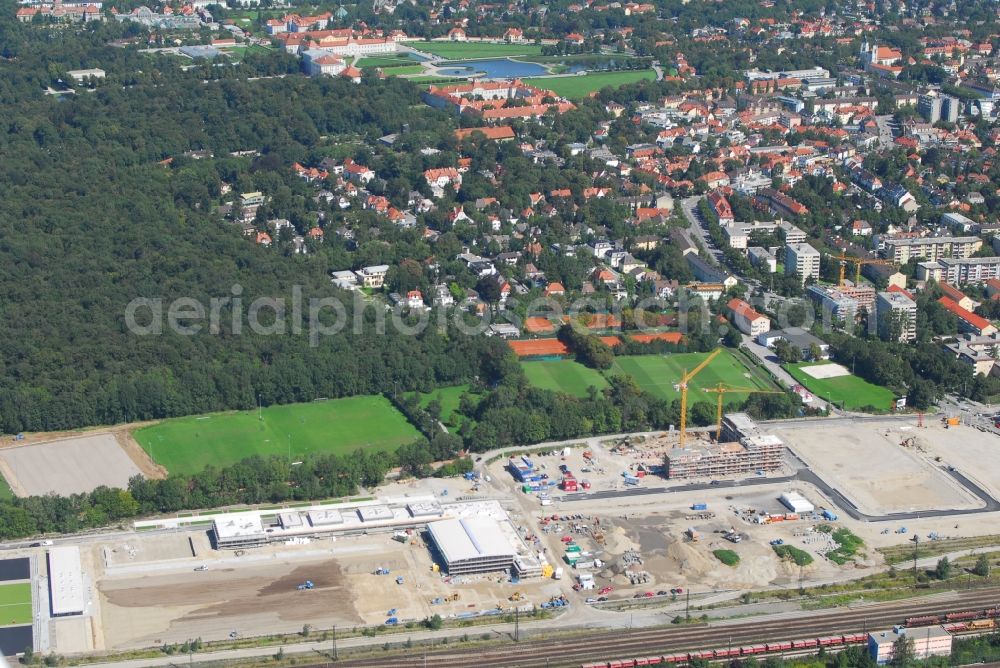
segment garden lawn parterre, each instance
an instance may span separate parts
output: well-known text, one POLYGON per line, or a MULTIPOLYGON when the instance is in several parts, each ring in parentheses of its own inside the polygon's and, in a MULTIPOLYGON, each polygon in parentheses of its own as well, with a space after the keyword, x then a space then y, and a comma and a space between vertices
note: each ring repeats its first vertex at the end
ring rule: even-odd
POLYGON ((435 55, 446 60, 461 60, 470 59, 541 55, 541 46, 533 44, 515 44, 468 42, 426 41, 410 41, 403 44, 421 52, 435 55))
POLYGON ((617 87, 643 80, 655 80, 655 72, 651 70, 625 70, 609 72, 593 72, 582 75, 551 77, 536 77, 525 79, 525 83, 544 89, 550 90, 560 96, 570 99, 581 99, 593 92, 598 91, 606 86, 617 87))

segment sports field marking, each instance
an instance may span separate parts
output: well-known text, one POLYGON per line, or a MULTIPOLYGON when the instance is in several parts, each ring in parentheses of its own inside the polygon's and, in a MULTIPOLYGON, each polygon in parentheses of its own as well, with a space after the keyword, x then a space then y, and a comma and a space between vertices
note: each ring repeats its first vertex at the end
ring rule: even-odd
POLYGON ((31 582, 20 582, 0 585, 0 626, 24 624, 30 623, 33 618, 31 586, 31 582))
POLYGON ((254 410, 172 419, 136 430, 133 436, 155 463, 174 473, 194 474, 209 465, 225 467, 253 455, 286 457, 294 461, 306 454, 321 453, 348 455, 358 448, 390 450, 420 438, 420 434, 386 398, 379 395, 364 395, 348 398, 268 407, 259 412, 254 410))
MULTIPOLYGON (((606 375, 626 375, 631 377, 641 389, 670 402, 680 397, 679 382, 685 371, 692 371, 706 357, 708 353, 676 353, 664 355, 617 356, 611 370, 605 372, 606 375)), ((688 402, 714 401, 714 395, 709 395, 702 390, 722 383, 734 387, 752 387, 769 390, 776 389, 773 384, 755 374, 743 364, 741 360, 729 350, 725 350, 693 379, 689 385, 688 402)), ((727 395, 727 401, 734 402, 749 395, 735 393, 727 395)))
POLYGON ((522 361, 521 365, 530 383, 538 388, 561 392, 579 397, 587 397, 588 389, 591 385, 600 390, 609 385, 605 378, 597 371, 572 360, 560 360, 558 361, 522 361))
POLYGON ((805 366, 799 367, 803 372, 816 379, 827 379, 850 375, 850 372, 842 365, 834 363, 828 364, 820 364, 809 366, 805 366))

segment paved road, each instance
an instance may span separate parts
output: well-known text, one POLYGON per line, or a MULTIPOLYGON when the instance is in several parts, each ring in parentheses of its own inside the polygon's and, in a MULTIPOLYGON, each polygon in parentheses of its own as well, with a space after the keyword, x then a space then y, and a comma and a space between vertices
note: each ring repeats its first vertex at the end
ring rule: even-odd
MULTIPOLYGON (((778 484, 795 481, 811 484, 832 500, 840 511, 856 520, 874 523, 881 522, 896 522, 914 519, 940 517, 951 517, 1000 511, 1000 503, 981 487, 957 470, 941 469, 983 502, 985 506, 968 509, 942 509, 893 513, 881 515, 871 515, 861 512, 849 498, 808 468, 799 460, 801 466, 794 475, 779 477, 754 477, 735 481, 722 480, 705 483, 692 483, 666 487, 638 487, 626 490, 609 490, 587 493, 563 495, 559 500, 566 502, 593 501, 597 500, 703 490, 710 490, 778 484)), ((843 417, 838 420, 860 420, 853 417, 843 417)))
POLYGON ((894 139, 891 127, 892 117, 891 115, 883 115, 874 117, 879 130, 879 141, 881 146, 886 147, 893 144, 894 139))
POLYGON ((696 210, 699 201, 703 198, 699 196, 687 197, 681 201, 681 205, 682 211, 689 224, 687 230, 691 239, 696 239, 700 242, 702 247, 709 253, 716 263, 721 263, 723 255, 721 251, 715 248, 705 229, 702 225, 696 210))
MULTIPOLYGON (((789 389, 799 383, 786 371, 782 367, 773 352, 766 347, 761 345, 748 335, 743 334, 743 344, 779 381, 783 385, 789 389)), ((827 402, 816 396, 810 404, 810 407, 821 409, 829 408, 827 402)))

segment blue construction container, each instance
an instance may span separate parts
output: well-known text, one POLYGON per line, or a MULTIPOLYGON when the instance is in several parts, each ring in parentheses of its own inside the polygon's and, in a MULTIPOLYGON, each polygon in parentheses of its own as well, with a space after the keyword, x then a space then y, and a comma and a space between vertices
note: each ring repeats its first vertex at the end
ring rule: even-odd
POLYGON ((708 507, 706 503, 696 503, 691 505, 691 510, 698 511, 707 510, 707 506, 708 507))

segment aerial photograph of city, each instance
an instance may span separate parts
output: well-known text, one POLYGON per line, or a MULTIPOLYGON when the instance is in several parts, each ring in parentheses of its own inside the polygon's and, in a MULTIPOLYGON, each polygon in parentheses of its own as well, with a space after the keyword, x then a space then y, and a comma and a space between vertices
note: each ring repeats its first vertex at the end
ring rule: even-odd
POLYGON ((1000 50, 1000 2, 984 0, 0 0, 0 665, 136 668, 436 667, 445 668, 826 668, 1000 666, 1000 50))

